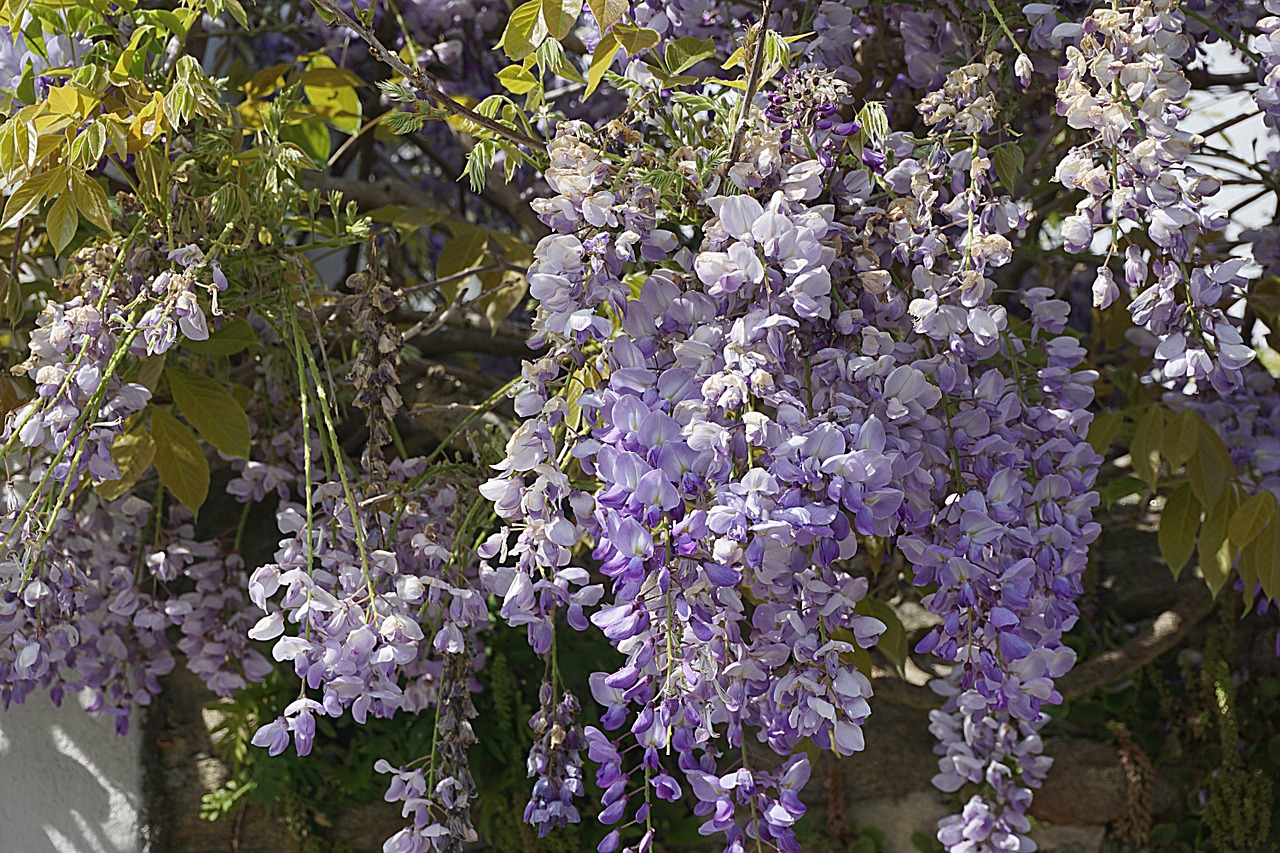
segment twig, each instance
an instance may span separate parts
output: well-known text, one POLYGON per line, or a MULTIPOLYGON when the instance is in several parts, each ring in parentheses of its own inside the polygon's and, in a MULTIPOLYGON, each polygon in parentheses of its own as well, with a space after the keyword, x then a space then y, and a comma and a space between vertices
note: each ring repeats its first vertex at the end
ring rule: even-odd
POLYGON ((526 135, 495 120, 482 115, 449 97, 422 71, 407 64, 395 53, 387 48, 374 33, 358 22, 330 0, 311 0, 313 5, 335 17, 367 43, 376 58, 396 71, 407 81, 450 113, 466 119, 518 145, 522 145, 544 153, 547 147, 543 141, 526 135))
POLYGON ((750 122, 750 109, 761 80, 766 42, 768 20, 771 12, 772 0, 764 0, 760 19, 755 27, 756 35, 755 54, 748 75, 747 85, 743 97, 741 111, 728 156, 728 163, 730 167, 736 163, 741 153, 747 129, 750 122))
POLYGON ((1239 123, 1253 118, 1263 114, 1261 110, 1243 113, 1226 119, 1207 129, 1200 134, 1204 139, 1208 139, 1215 135, 1224 131, 1239 123))
POLYGON ((1121 646, 1083 662, 1058 680, 1058 687, 1064 698, 1069 699, 1086 695, 1131 674, 1154 660, 1179 642, 1214 610, 1214 600, 1202 583, 1188 586, 1175 606, 1161 614, 1149 625, 1121 646))

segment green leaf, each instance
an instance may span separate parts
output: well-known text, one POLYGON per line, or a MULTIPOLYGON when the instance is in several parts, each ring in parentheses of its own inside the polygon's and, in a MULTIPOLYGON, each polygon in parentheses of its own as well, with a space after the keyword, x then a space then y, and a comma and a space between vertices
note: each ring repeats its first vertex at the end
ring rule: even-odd
POLYGON ((620 45, 629 56, 633 56, 644 50, 654 47, 660 41, 660 34, 654 30, 625 24, 618 24, 613 28, 612 32, 620 45))
POLYGON ((1272 520, 1242 551, 1238 565, 1238 570, 1245 587, 1244 592, 1247 608, 1251 607, 1257 585, 1261 584, 1263 596, 1268 599, 1280 598, 1280 516, 1272 520))
POLYGON ((250 447, 250 428, 247 416, 240 404, 218 383, 209 377, 169 366, 166 370, 173 398, 183 416, 200 434, 208 442, 224 454, 248 459, 250 447))
POLYGON ((510 59, 517 62, 532 54, 548 35, 547 26, 542 17, 542 0, 529 0, 512 12, 498 45, 510 59))
POLYGON ((312 75, 312 79, 319 79, 316 75, 325 75, 318 84, 303 84, 303 90, 309 102, 324 119, 340 132, 350 135, 357 132, 361 125, 361 101, 354 84, 338 85, 334 74, 350 74, 337 68, 333 60, 326 56, 314 56, 309 62, 303 76, 312 75))
POLYGON ((1189 560, 1194 549, 1201 518, 1201 507, 1189 485, 1184 484, 1170 494, 1165 503, 1160 519, 1158 541, 1161 554, 1176 580, 1189 560))
POLYGON ((587 74, 587 88, 583 97, 589 97, 595 90, 603 79, 606 72, 611 65, 619 47, 616 37, 610 32, 601 39, 592 55, 587 74))
POLYGON ((1088 441, 1092 448, 1100 454, 1104 454, 1117 436, 1124 420, 1124 415, 1119 412, 1110 412, 1096 416, 1090 424, 1088 432, 1088 441))
POLYGON ((1146 484, 1134 476, 1125 475, 1107 484, 1099 490, 1104 502, 1108 509, 1121 499, 1133 495, 1143 493, 1147 488, 1146 484))
POLYGON ((71 171, 71 190, 76 208, 83 217, 99 228, 107 232, 111 231, 110 211, 107 196, 101 185, 91 178, 78 171, 71 171))
POLYGON ((1012 193, 1025 164, 1025 155, 1021 147, 1015 142, 1006 142, 994 147, 992 151, 994 167, 998 177, 1005 188, 1012 193))
POLYGON ((181 346, 199 354, 225 356, 233 355, 251 347, 259 345, 259 340, 251 325, 243 318, 234 318, 225 321, 220 329, 210 335, 208 339, 201 341, 182 339, 181 346))
POLYGON ((155 455, 156 446, 151 434, 140 425, 135 429, 116 438, 111 449, 112 459, 120 470, 122 476, 117 480, 99 483, 94 488, 105 500, 115 500, 128 492, 151 465, 155 455))
POLYGON ((438 258, 436 273, 438 278, 444 278, 478 266, 485 256, 488 246, 488 230, 482 227, 462 222, 452 222, 448 226, 454 235, 443 247, 438 258))
POLYGON ((1167 423, 1161 445, 1162 453, 1175 470, 1188 462, 1197 448, 1199 426, 1196 417, 1190 410, 1183 410, 1174 415, 1167 423))
POLYGON ((1197 416, 1198 432, 1196 450, 1187 462, 1188 475, 1192 488, 1203 505, 1210 506, 1216 504, 1228 479, 1228 475, 1235 472, 1229 454, 1221 440, 1211 426, 1197 416))
POLYGON ((1227 582, 1237 550, 1227 537, 1228 521, 1235 511, 1237 502, 1234 488, 1223 492, 1218 500, 1206 514, 1199 538, 1199 563, 1206 584, 1215 598, 1227 582))
POLYGON ((448 215, 442 211, 399 205, 389 205, 371 210, 368 215, 373 221, 391 224, 397 230, 406 235, 413 233, 423 228, 431 227, 440 224, 448 215))
POLYGON ((513 273, 505 273, 499 286, 485 292, 478 302, 493 332, 496 333, 498 327, 515 309, 526 296, 528 289, 527 280, 524 275, 513 273))
POLYGON ((55 254, 60 255, 74 237, 78 226, 78 218, 72 196, 67 192, 59 196, 50 209, 46 219, 46 226, 49 238, 55 249, 55 254))
POLYGON ((854 610, 860 614, 878 619, 886 625, 886 630, 882 633, 876 646, 894 665, 901 673, 907 659, 908 647, 905 631, 901 622, 895 611, 886 603, 878 599, 868 596, 859 601, 854 610))
POLYGON ((596 20, 602 32, 606 30, 624 14, 629 10, 626 0, 587 0, 587 4, 596 20))
MULTIPOLYGON (((16 277, 11 277, 7 266, 0 263, 0 320, 12 326, 20 321, 24 312, 24 302, 20 284, 16 277)), ((8 388, 7 379, 0 388, 8 388)))
POLYGON ((137 371, 134 377, 134 381, 142 385, 154 394, 159 384, 167 359, 167 352, 162 354, 149 356, 140 360, 137 371))
POLYGON ((546 28, 550 36, 557 40, 564 39, 572 30, 577 21, 583 5, 583 0, 541 0, 541 15, 546 28))
POLYGON ((154 465, 163 485, 179 502, 196 513, 207 498, 210 481, 209 465, 199 441, 191 429, 163 410, 153 407, 151 419, 151 433, 155 443, 154 465))
MULTIPOLYGON (((1164 409, 1157 405, 1152 405, 1139 423, 1130 447, 1131 463, 1135 474, 1151 486, 1155 485, 1158 477, 1160 458, 1160 447, 1163 435, 1164 419, 1164 409)), ((1198 494, 1204 504, 1211 503, 1198 494)))
POLYGON ((226 10, 230 13, 232 17, 242 29, 247 29, 249 24, 246 12, 239 0, 224 0, 223 4, 226 10))
POLYGON ((687 70, 702 60, 715 55, 715 45, 713 39, 700 40, 692 36, 686 36, 667 44, 664 50, 664 58, 667 70, 670 74, 677 75, 687 70))
POLYGON ((1276 496, 1268 489, 1263 489, 1243 502, 1231 517, 1227 530, 1228 537, 1238 547, 1243 548, 1262 532, 1275 516, 1278 508, 1276 496))

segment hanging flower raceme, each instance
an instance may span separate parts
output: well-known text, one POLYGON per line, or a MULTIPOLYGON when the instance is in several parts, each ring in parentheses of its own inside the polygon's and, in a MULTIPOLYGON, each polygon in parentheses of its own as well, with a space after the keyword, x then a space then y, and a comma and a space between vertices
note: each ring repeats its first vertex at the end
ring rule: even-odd
POLYGON ((1087 251, 1101 227, 1109 230, 1110 247, 1094 288, 1095 306, 1106 309, 1120 295, 1107 264, 1126 242, 1124 270, 1133 321, 1156 337, 1155 362, 1161 379, 1178 384, 1207 383, 1224 392, 1241 384, 1241 368, 1255 357, 1225 309, 1244 293, 1243 261, 1207 262, 1201 243, 1205 235, 1221 229, 1228 217, 1206 201, 1220 189, 1221 181, 1187 162, 1204 140, 1178 127, 1189 111, 1181 105, 1191 87, 1181 68, 1191 57, 1191 43, 1184 32, 1184 14, 1167 0, 1154 0, 1119 11, 1097 10, 1084 20, 1078 43, 1066 47, 1066 61, 1058 86, 1059 111, 1070 127, 1092 133, 1091 142, 1070 152, 1057 167, 1055 179, 1086 194, 1073 215, 1062 221, 1062 236, 1067 252, 1087 251), (1156 250, 1148 255, 1125 234, 1131 227, 1142 227, 1156 250))

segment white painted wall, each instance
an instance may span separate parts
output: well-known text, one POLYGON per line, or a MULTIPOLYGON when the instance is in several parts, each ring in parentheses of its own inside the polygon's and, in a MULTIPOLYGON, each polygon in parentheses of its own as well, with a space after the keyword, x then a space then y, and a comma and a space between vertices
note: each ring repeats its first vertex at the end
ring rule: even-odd
POLYGON ((86 714, 73 696, 56 709, 45 695, 32 695, 25 704, 0 712, 0 853, 143 853, 142 832, 141 720, 137 718, 128 735, 116 735, 112 719, 86 714))

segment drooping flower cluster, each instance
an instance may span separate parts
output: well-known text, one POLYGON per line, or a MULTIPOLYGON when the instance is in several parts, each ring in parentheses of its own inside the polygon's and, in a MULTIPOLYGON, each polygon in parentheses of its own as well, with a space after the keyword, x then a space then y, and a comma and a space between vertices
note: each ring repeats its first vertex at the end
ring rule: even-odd
MULTIPOLYGON (((266 674, 270 665, 244 636, 258 614, 244 596, 247 575, 240 557, 218 543, 195 539, 190 513, 178 506, 161 508, 132 495, 108 502, 92 494, 51 522, 38 552, 27 542, 24 563, 9 559, 0 565, 0 705, 23 701, 33 690, 47 690, 57 703, 68 693, 90 690, 89 711, 114 716, 118 732, 127 730, 132 710, 149 704, 160 688, 158 678, 170 672, 175 664, 170 630, 176 628, 187 665, 216 695, 225 696, 266 674)), ((4 495, 5 520, 0 529, 12 545, 14 529, 9 522, 31 490, 31 482, 15 470, 7 482, 4 495)))
MULTIPOLYGON (((555 607, 567 607, 571 626, 587 626, 574 609, 600 599, 599 587, 569 592, 587 573, 567 565, 576 540, 590 535, 613 596, 591 621, 628 656, 624 667, 593 682, 593 695, 609 708, 605 724, 615 728, 635 715, 629 731, 646 749, 646 774, 660 797, 676 798, 681 787, 659 756, 670 748, 686 777, 716 772, 717 737, 727 732, 730 747, 741 743, 747 725, 781 754, 788 754, 805 738, 846 755, 862 747, 859 725, 868 713, 869 682, 840 655, 871 643, 884 625, 853 610, 868 586, 835 566, 856 551, 855 534, 889 533, 904 499, 891 482, 908 471, 886 444, 884 424, 872 413, 846 423, 818 413, 821 379, 806 389, 802 361, 816 344, 796 331, 804 322, 825 329, 833 317, 830 234, 832 210, 803 203, 820 192, 820 181, 775 194, 767 206, 748 196, 713 197, 706 244, 697 255, 677 251, 673 268, 653 271, 630 299, 621 280, 624 260, 663 255, 672 238, 644 213, 645 187, 615 186, 605 165, 588 157, 548 170, 560 194, 541 206, 548 225, 579 234, 553 234, 540 244, 530 282, 542 305, 535 325, 554 353, 526 370, 528 382, 517 397, 517 410, 533 416, 512 439, 500 476, 482 489, 502 516, 520 527, 510 560, 491 575, 509 623, 529 624, 536 650, 547 652, 555 607), (559 360, 567 360, 574 377, 599 376, 578 398, 576 414, 551 390, 559 360), (594 496, 566 489, 568 459, 601 483, 594 496), (749 621, 740 596, 745 592, 758 602, 749 621), (615 334, 602 309, 619 313, 621 329, 615 334), (583 357, 589 340, 602 348, 598 356, 583 357)), ((759 832, 782 846, 794 845, 791 813, 773 808, 745 829, 730 797, 714 825, 732 843, 759 832)), ((612 782, 605 804, 608 823, 623 818, 631 791, 612 782)), ((565 128, 552 151, 588 149, 565 128)), ((501 533, 483 553, 502 560, 508 540, 501 533)), ((904 408, 919 391, 909 380, 901 390, 904 408)))
POLYGON ((124 430, 125 419, 145 407, 152 394, 145 386, 119 379, 116 357, 121 342, 131 331, 130 305, 135 294, 127 282, 134 269, 126 268, 126 276, 112 275, 118 260, 116 249, 108 247, 85 251, 78 257, 83 270, 67 285, 80 293, 64 303, 49 302, 37 320, 37 326, 30 336, 30 358, 13 368, 14 374, 27 375, 36 385, 36 397, 7 416, 3 437, 8 448, 18 443, 27 448, 43 448, 51 456, 49 474, 55 482, 76 484, 87 475, 97 482, 119 479, 120 472, 110 453, 113 442, 124 430))
MULTIPOLYGON (((456 491, 450 487, 407 493, 401 512, 391 503, 391 495, 349 495, 345 479, 316 483, 307 503, 283 501, 277 514, 283 538, 273 562, 255 569, 248 584, 250 598, 266 613, 249 633, 254 640, 274 640, 272 654, 277 661, 289 661, 307 689, 319 692, 320 699, 300 698, 282 717, 260 729, 254 741, 279 753, 292 733, 299 754, 310 752, 315 712, 337 717, 348 711, 360 723, 369 715, 386 718, 401 710, 415 712, 435 704, 442 654, 460 654, 467 646, 466 634, 488 623, 483 597, 468 584, 465 569, 450 562, 456 491), (424 634, 423 624, 436 627, 433 637, 424 634)), ((390 486, 408 483, 423 472, 422 459, 389 464, 390 486)))
MULTIPOLYGON (((650 801, 694 798, 703 831, 737 853, 756 845, 796 852, 810 749, 859 752, 874 688, 863 662, 886 628, 871 590, 895 589, 939 618, 916 648, 949 667, 930 729, 939 741, 937 786, 966 802, 937 832, 947 851, 1034 850, 1025 810, 1048 767, 1039 736, 1074 656, 1062 640, 1077 618, 1100 460, 1085 441, 1095 376, 1067 323, 1074 273, 1056 294, 1031 259, 1046 234, 1073 254, 1110 241, 1092 287, 1097 308, 1126 302, 1166 386, 1214 395, 1187 404, 1219 424, 1247 487, 1276 491, 1280 457, 1269 390, 1230 311, 1246 288, 1246 260, 1220 252, 1224 215, 1209 206, 1222 181, 1197 166, 1198 137, 1186 132, 1188 70, 1217 35, 1237 41, 1253 26, 1257 3, 1155 0, 1088 13, 1076 0, 1027 4, 1016 17, 997 4, 780 3, 754 28, 755 5, 717 0, 639 0, 612 25, 628 44, 616 93, 629 108, 601 132, 563 115, 600 117, 620 101, 573 102, 586 85, 565 65, 545 108, 523 125, 515 102, 488 101, 481 109, 547 137, 546 196, 531 207, 551 233, 538 242, 528 274, 534 348, 513 395, 520 422, 481 494, 501 521, 496 532, 463 481, 421 459, 386 462, 403 402, 398 295, 372 266, 352 276, 359 353, 348 366, 355 406, 371 410, 360 470, 336 400, 315 362, 304 340, 264 355, 255 379, 277 403, 282 386, 301 380, 301 423, 257 433, 253 459, 233 461, 228 493, 243 504, 278 503, 279 547, 272 562, 248 572, 234 548, 196 538, 187 512, 164 503, 87 492, 122 473, 112 451, 152 398, 128 357, 187 358, 177 343, 210 336, 201 300, 226 288, 216 249, 176 248, 158 276, 149 257, 83 256, 90 269, 37 322, 24 372, 38 396, 9 416, 4 439, 31 456, 8 482, 1 534, 28 544, 0 565, 0 700, 87 687, 122 722, 173 665, 170 642, 220 695, 262 675, 268 665, 248 641, 262 642, 300 678, 299 696, 252 739, 271 754, 312 751, 319 718, 434 712, 439 749, 428 764, 378 762, 409 825, 385 844, 390 853, 454 852, 472 839, 472 682, 491 605, 547 661, 526 768, 532 784, 524 818, 542 834, 580 819, 585 753, 596 762, 605 853, 655 847, 650 801), (659 67, 709 37, 724 57, 772 29, 801 38, 748 104, 705 76, 713 60, 657 85, 659 67), (555 634, 566 626, 603 633, 620 657, 588 685, 603 714, 599 728, 581 725, 583 688, 560 680, 555 634), (1035 136, 1057 137, 1052 108, 1011 127, 1007 90, 1034 102, 1059 60, 1058 113, 1083 142, 1060 163, 1030 162, 1035 136), (1084 194, 1073 214, 1039 233, 1037 197, 1084 194), (652 26, 660 42, 648 55, 634 27, 652 26), (979 16, 996 36, 977 39, 968 25, 979 16), (882 558, 892 551, 906 560, 899 578, 882 558), (873 69, 888 50, 893 74, 873 69)), ((422 0, 369 10, 378 33, 453 94, 491 95, 503 5, 482 0, 422 0)), ((464 162, 453 128, 435 122, 407 135, 367 173, 435 179, 464 162)), ((1258 105, 1280 116, 1277 18, 1261 20, 1258 105)), ((312 29, 300 36, 348 67, 369 61, 352 31, 312 29)), ((558 51, 549 43, 509 81, 553 80, 558 51)), ((590 51, 601 37, 590 3, 570 31, 590 51)))
MULTIPOLYGON (((1161 379, 1183 385, 1207 382, 1222 393, 1241 385, 1240 369, 1255 356, 1225 309, 1244 291, 1243 260, 1204 263, 1200 243, 1205 234, 1222 229, 1227 215, 1206 203, 1220 188, 1221 180, 1187 163, 1203 139, 1177 127, 1189 112, 1181 104, 1191 87, 1181 68, 1191 57, 1191 43, 1184 31, 1184 15, 1170 0, 1153 0, 1119 11, 1098 9, 1085 20, 1078 44, 1066 47, 1066 61, 1058 86, 1059 110, 1070 127, 1091 132, 1093 140, 1069 153, 1057 166, 1055 179, 1087 194, 1061 226, 1066 250, 1077 253, 1089 249, 1098 228, 1110 228, 1108 262, 1126 241, 1124 270, 1133 321, 1156 337, 1155 362, 1161 379), (1125 233, 1132 227, 1142 227, 1156 250, 1148 254, 1125 233)), ((1105 309, 1120 296, 1107 262, 1102 263, 1094 289, 1095 305, 1105 309)))
MULTIPOLYGON (((1073 372, 1084 352, 1068 338, 1049 337, 1034 393, 983 362, 1026 352, 1010 343, 1006 310, 988 302, 992 289, 985 273, 1010 258, 1008 234, 1026 220, 1007 200, 986 198, 990 163, 981 152, 920 162, 902 155, 885 181, 919 205, 914 223, 872 209, 851 221, 894 235, 883 254, 834 249, 858 239, 829 206, 809 204, 825 187, 806 161, 788 163, 790 148, 766 172, 730 173, 768 202, 745 195, 713 197, 700 251, 678 250, 628 293, 621 287, 623 264, 668 233, 625 227, 637 188, 618 185, 576 130, 561 129, 549 175, 559 195, 538 204, 546 222, 560 231, 540 243, 530 280, 541 307, 534 327, 553 354, 527 366, 516 409, 529 418, 511 442, 499 475, 482 490, 518 534, 514 547, 503 532, 485 548, 508 622, 529 625, 536 650, 548 652, 556 607, 568 607, 570 625, 584 627, 578 611, 601 595, 568 592, 587 575, 569 565, 574 542, 589 536, 612 593, 591 620, 627 657, 624 667, 591 683, 608 729, 625 726, 646 752, 641 767, 659 795, 678 796, 679 785, 660 757, 670 748, 691 787, 717 815, 707 830, 725 832, 730 847, 757 833, 788 850, 800 803, 758 810, 744 827, 740 810, 753 796, 721 776, 715 740, 723 730, 733 748, 750 728, 779 754, 788 755, 805 740, 846 755, 859 749, 871 685, 843 656, 874 641, 883 625, 855 611, 867 580, 847 573, 859 538, 911 533, 902 545, 938 613, 968 613, 966 634, 931 649, 985 676, 962 683, 981 707, 948 707, 946 720, 1038 725, 1040 701, 1054 701, 1051 680, 1070 666, 1059 639, 1071 622, 1086 545, 1097 532, 1089 517, 1095 456, 1083 442, 1090 378, 1073 372), (913 299, 891 287, 890 264, 921 260, 913 299), (962 455, 968 493, 947 495, 951 454, 962 455), (928 210, 970 227, 961 250, 928 210), (594 495, 570 487, 571 465, 599 481, 594 495), (583 384, 572 410, 555 390, 563 381, 583 384), (965 573, 938 555, 944 547, 975 562, 965 573), (960 540, 933 544, 930 530, 953 530, 960 540), (910 344, 886 332, 923 334, 910 344), (1035 613, 1053 600, 1050 617, 1035 613)), ((926 109, 929 119, 957 133, 981 134, 991 126, 977 109, 986 95, 983 66, 959 70, 926 109)), ((606 823, 626 815, 633 771, 614 760, 601 770, 606 823)), ((1060 336, 1066 307, 1032 292, 1028 306, 1038 335, 1060 336)), ((1023 776, 1009 775, 1014 812, 1030 797, 1012 797, 1012 785, 1035 785, 1044 763, 1028 747, 1023 776)), ((985 769, 1012 754, 977 738, 966 747, 985 769)), ((593 757, 623 754, 622 740, 588 731, 593 757)))
POLYGON ((1255 101, 1265 114, 1265 121, 1273 128, 1280 127, 1280 4, 1273 0, 1266 0, 1264 5, 1268 15, 1256 22, 1261 34, 1254 40, 1254 47, 1259 56, 1258 71, 1260 85, 1254 96, 1255 101))

